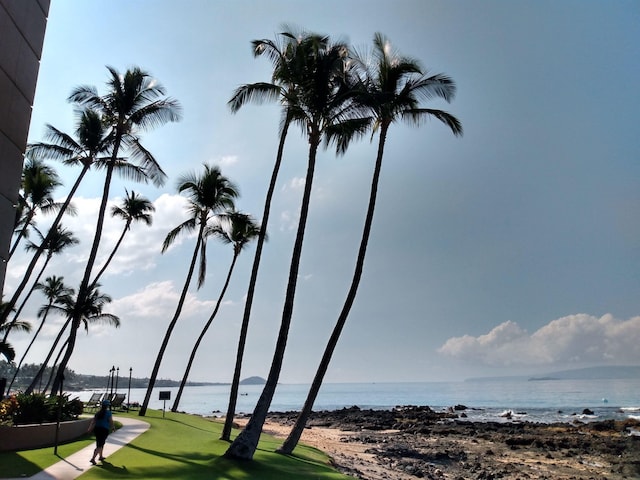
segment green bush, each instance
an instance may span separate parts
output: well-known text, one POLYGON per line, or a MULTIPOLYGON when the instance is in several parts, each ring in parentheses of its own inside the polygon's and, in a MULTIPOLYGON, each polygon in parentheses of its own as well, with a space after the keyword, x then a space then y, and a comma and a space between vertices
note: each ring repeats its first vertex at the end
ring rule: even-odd
POLYGON ((28 394, 16 394, 17 407, 13 412, 13 422, 15 425, 24 424, 35 424, 53 422, 57 421, 60 410, 60 421, 72 420, 76 418, 83 412, 83 404, 78 398, 70 399, 68 395, 58 396, 49 396, 39 393, 28 394))

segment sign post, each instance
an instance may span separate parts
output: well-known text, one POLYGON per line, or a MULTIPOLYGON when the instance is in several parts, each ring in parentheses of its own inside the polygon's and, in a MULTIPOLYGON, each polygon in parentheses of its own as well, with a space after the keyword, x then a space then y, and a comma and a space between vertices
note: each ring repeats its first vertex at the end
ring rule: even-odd
POLYGON ((171 391, 160 391, 159 394, 159 400, 163 400, 163 418, 165 417, 166 403, 167 400, 170 400, 171 396, 171 391))

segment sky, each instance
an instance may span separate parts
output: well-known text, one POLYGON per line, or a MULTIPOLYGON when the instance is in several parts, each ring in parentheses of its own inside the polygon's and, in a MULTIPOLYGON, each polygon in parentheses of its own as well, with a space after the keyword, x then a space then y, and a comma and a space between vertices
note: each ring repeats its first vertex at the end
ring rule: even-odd
MULTIPOLYGON (((640 365, 640 118, 637 87, 640 83, 640 4, 634 1, 416 0, 235 1, 193 0, 52 0, 28 141, 42 141, 45 123, 72 133, 75 113, 66 99, 74 86, 91 84, 104 93, 108 64, 122 72, 134 65, 148 71, 183 108, 183 120, 142 134, 142 143, 153 153, 169 177, 163 188, 115 180, 109 201, 119 203, 126 188, 145 195, 157 207, 152 226, 134 225, 102 281, 102 290, 114 299, 105 311, 120 316, 121 328, 94 326, 80 336, 69 367, 80 373, 106 375, 113 365, 138 377, 149 376, 162 338, 175 309, 195 240, 185 236, 163 255, 160 246, 167 232, 186 219, 183 200, 175 189, 179 175, 200 171, 204 163, 218 166, 240 189, 239 209, 260 218, 277 147, 280 112, 278 105, 250 105, 233 115, 226 103, 241 84, 270 80, 270 62, 252 55, 250 41, 275 37, 286 25, 325 34, 361 49, 370 46, 375 32, 383 32, 401 54, 418 59, 428 74, 445 73, 455 80, 458 92, 451 104, 436 100, 424 106, 445 109, 462 121, 465 136, 458 138, 434 119, 419 128, 394 123, 388 135, 376 211, 361 286, 325 380, 329 382, 441 381, 481 376, 525 375, 598 365, 640 365)), ((340 158, 330 151, 319 152, 292 324, 280 382, 310 383, 345 298, 353 270, 369 194, 377 143, 366 137, 340 158)), ((306 168, 307 144, 299 131, 293 129, 287 142, 257 286, 242 376, 267 376, 278 330, 306 168)), ((190 380, 230 382, 254 247, 242 253, 221 309, 197 355, 190 380)), ((160 369, 160 378, 180 379, 194 340, 214 306, 231 261, 231 247, 210 242, 206 284, 199 290, 192 288, 160 369)), ((98 172, 88 178, 73 201, 80 214, 63 222, 82 242, 52 262, 47 274, 62 275, 70 286, 78 285, 90 245, 103 181, 98 172)), ((41 362, 63 319, 50 317, 26 362, 41 362)), ((107 219, 98 264, 105 259, 121 232, 123 221, 107 219)), ((22 254, 8 265, 5 293, 16 286, 28 258, 22 254)), ((62 200, 78 172, 59 168, 65 184, 57 193, 62 200)), ((10 339, 20 356, 31 337, 13 333, 10 339)), ((23 315, 36 325, 35 311, 45 300, 36 296, 23 315)))

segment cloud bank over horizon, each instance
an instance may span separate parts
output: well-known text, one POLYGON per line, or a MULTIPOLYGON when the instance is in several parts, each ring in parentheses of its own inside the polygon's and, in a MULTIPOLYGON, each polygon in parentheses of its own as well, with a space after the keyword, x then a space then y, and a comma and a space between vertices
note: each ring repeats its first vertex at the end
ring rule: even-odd
POLYGON ((448 339, 437 351, 441 354, 467 363, 495 367, 540 366, 581 366, 591 364, 637 364, 640 354, 640 315, 624 321, 617 319, 610 314, 606 314, 599 318, 588 314, 574 314, 557 319, 550 322, 531 334, 513 321, 507 321, 495 327, 485 334, 475 337, 468 335, 448 339))

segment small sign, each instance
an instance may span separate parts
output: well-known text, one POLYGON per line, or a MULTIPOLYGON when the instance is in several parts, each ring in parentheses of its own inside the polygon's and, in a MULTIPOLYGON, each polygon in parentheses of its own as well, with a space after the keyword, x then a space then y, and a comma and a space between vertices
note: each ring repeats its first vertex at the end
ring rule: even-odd
POLYGON ((160 391, 159 394, 159 400, 170 400, 171 398, 171 391, 160 391))

